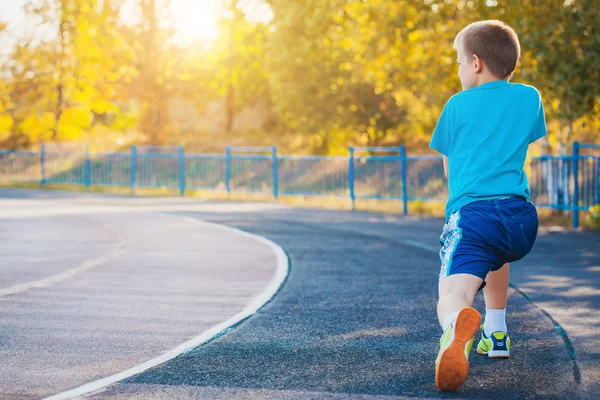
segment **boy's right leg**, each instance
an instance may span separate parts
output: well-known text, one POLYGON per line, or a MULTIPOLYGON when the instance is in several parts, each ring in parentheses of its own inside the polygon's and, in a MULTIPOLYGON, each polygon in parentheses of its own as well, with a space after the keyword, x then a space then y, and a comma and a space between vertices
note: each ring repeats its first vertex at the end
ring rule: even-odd
POLYGON ((472 307, 476 293, 482 282, 482 279, 474 275, 468 274, 457 274, 441 278, 439 282, 439 298, 437 307, 439 323, 443 330, 446 330, 452 318, 452 315, 457 313, 461 310, 468 307, 472 307))
POLYGON ((468 356, 482 318, 477 311, 471 307, 476 293, 482 282, 482 279, 474 275, 464 273, 447 276, 440 279, 439 284, 438 318, 444 331, 440 341, 440 349, 436 362, 436 386, 443 391, 453 391, 458 389, 468 377, 469 371, 469 365, 468 356))
POLYGON ((440 390, 449 391, 458 389, 465 381, 469 372, 468 354, 481 322, 481 317, 475 309, 471 308, 475 295, 491 270, 498 266, 499 257, 491 246, 488 238, 504 237, 506 231, 503 221, 494 202, 482 202, 466 206, 451 215, 446 223, 440 240, 443 246, 440 252, 441 267, 439 285, 438 317, 444 331, 440 341, 440 349, 436 363, 436 384, 440 390))

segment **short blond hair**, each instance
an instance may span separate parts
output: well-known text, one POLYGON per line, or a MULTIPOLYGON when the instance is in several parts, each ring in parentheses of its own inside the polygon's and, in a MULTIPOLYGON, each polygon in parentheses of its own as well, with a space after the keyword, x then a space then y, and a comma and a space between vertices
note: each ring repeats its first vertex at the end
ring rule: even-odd
POLYGON ((502 79, 509 79, 513 74, 516 69, 521 50, 519 40, 517 34, 510 26, 503 22, 496 20, 486 20, 470 24, 460 31, 455 40, 454 45, 455 48, 462 44, 462 49, 470 60, 474 54, 483 60, 485 64, 493 74, 502 79))

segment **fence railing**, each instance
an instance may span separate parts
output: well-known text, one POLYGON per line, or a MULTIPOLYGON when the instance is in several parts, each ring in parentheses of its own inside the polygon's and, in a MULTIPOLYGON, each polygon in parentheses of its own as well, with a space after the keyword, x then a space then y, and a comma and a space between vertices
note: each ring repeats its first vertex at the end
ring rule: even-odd
MULTIPOLYGON (((448 194, 441 156, 407 155, 404 147, 385 147, 349 148, 349 156, 302 156, 278 155, 276 147, 228 147, 224 154, 186 154, 182 147, 133 146, 130 152, 91 153, 86 149, 48 149, 44 144, 39 152, 17 151, 0 151, 0 182, 23 182, 80 184, 88 187, 94 185, 130 187, 133 192, 138 188, 164 187, 178 189, 182 195, 189 189, 211 190, 230 193, 237 192, 268 193, 277 199, 279 195, 331 196, 348 198, 353 206, 357 199, 392 199, 402 201, 407 215, 409 201, 446 201, 448 194)), ((594 146, 575 144, 573 155, 565 156, 546 155, 533 158, 527 167, 532 200, 537 206, 572 211, 574 227, 578 225, 578 212, 600 203, 600 157, 579 154, 579 148, 595 148, 594 146)))

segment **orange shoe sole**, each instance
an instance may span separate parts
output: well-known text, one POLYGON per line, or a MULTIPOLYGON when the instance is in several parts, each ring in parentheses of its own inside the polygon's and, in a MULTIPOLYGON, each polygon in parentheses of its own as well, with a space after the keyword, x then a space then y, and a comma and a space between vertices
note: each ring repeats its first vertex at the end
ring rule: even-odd
POLYGON ((460 311, 455 321, 454 336, 452 343, 443 351, 436 369, 436 386, 442 391, 454 391, 461 387, 467 378, 469 373, 469 362, 465 352, 465 348, 467 344, 476 334, 480 326, 481 320, 480 314, 474 308, 465 308, 460 311))

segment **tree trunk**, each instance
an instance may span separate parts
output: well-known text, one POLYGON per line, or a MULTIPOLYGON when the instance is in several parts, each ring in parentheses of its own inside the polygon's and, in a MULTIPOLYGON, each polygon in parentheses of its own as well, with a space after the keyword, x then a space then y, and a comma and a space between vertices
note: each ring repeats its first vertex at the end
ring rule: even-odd
POLYGON ((226 121, 225 128, 227 133, 230 133, 233 129, 233 124, 235 116, 235 90, 234 86, 232 82, 229 83, 227 98, 226 101, 226 121))
POLYGON ((142 0, 140 4, 142 15, 142 19, 141 23, 143 32, 142 47, 143 54, 141 58, 140 73, 141 78, 139 90, 144 105, 141 120, 140 127, 148 142, 152 144, 159 144, 160 140, 159 135, 160 127, 157 107, 158 99, 159 87, 157 76, 157 67, 156 38, 158 26, 155 0, 142 0))
POLYGON ((59 122, 63 112, 64 94, 64 88, 63 83, 65 71, 66 53, 66 37, 68 20, 66 15, 68 6, 67 0, 61 0, 61 14, 59 24, 59 44, 57 64, 58 79, 57 88, 57 101, 55 109, 55 122, 52 134, 52 140, 55 141, 58 137, 58 130, 59 122))

